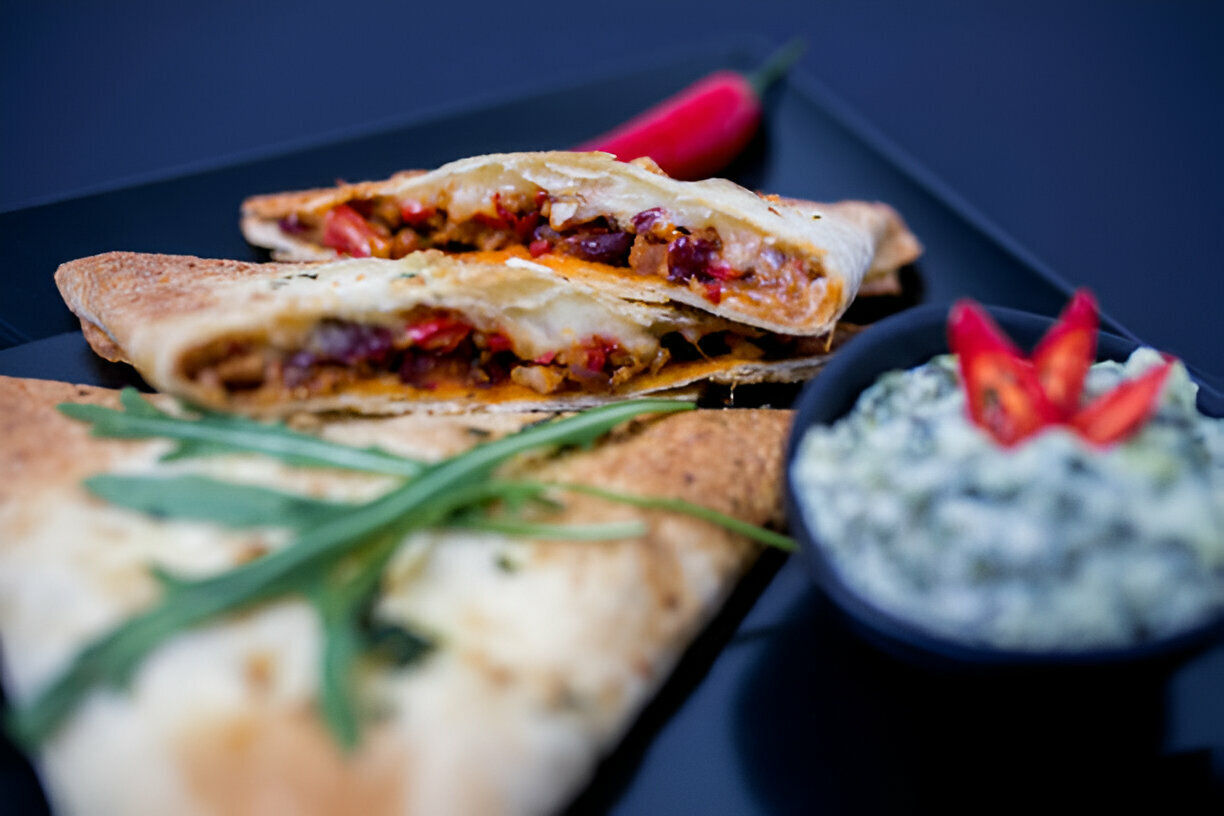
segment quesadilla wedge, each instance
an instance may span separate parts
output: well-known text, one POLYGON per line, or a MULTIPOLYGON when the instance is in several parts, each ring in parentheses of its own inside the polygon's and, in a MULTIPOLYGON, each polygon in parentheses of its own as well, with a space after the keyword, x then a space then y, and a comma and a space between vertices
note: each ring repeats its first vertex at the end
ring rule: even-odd
MULTIPOLYGON (((459 530, 419 533, 402 542, 378 585, 371 624, 428 633, 434 649, 410 665, 371 664, 358 685, 367 724, 355 750, 344 754, 324 727, 318 709, 323 629, 306 597, 284 595, 180 633, 157 645, 120 686, 95 688, 32 756, 56 814, 186 814, 522 814, 551 812, 566 806, 671 671, 685 647, 715 611, 760 549, 721 528, 684 516, 566 494, 562 518, 573 521, 641 521, 647 526, 639 538, 597 541, 544 541, 459 530)), ((86 642, 146 609, 175 587, 168 576, 203 577, 291 548, 283 529, 229 529, 213 521, 158 518, 101 501, 83 488, 82 479, 108 472, 157 477, 189 472, 331 500, 365 500, 387 489, 387 476, 291 467, 244 454, 161 462, 165 440, 99 439, 52 408, 61 401, 116 405, 115 391, 0 376, 0 621, 6 690, 11 704, 25 706, 86 642)), ((634 493, 685 498, 756 524, 779 520, 782 455, 789 411, 691 411, 620 427, 591 449, 517 462, 515 472, 545 481, 578 482, 634 493)), ((375 445, 428 463, 537 420, 538 415, 486 414, 472 417, 411 416, 319 422, 319 436, 355 446, 375 445)))
POLYGON ((638 395, 676 392, 700 382, 745 383, 802 380, 817 371, 840 335, 795 338, 744 325, 648 293, 641 298, 617 281, 566 275, 507 249, 495 262, 425 250, 396 260, 346 258, 329 262, 255 264, 177 256, 111 253, 65 263, 55 276, 68 307, 80 317, 86 338, 101 357, 130 362, 157 389, 212 408, 266 415, 340 410, 376 414, 428 411, 573 409, 638 395))
POLYGON ((241 227, 249 243, 270 249, 281 260, 318 260, 342 255, 396 258, 424 248, 478 255, 514 247, 567 276, 591 276, 628 283, 653 299, 667 298, 748 325, 786 334, 822 335, 830 331, 862 285, 882 291, 895 270, 919 257, 921 246, 888 205, 852 201, 829 205, 759 195, 721 178, 687 183, 669 178, 647 159, 625 164, 604 153, 540 152, 478 156, 450 163, 430 172, 404 172, 384 181, 344 184, 332 188, 252 197, 242 204, 241 227))

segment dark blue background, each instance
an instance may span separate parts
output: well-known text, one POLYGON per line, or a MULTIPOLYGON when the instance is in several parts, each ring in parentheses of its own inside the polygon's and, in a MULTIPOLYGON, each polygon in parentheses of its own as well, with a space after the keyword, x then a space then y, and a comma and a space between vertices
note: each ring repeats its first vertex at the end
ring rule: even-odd
MULTIPOLYGON (((996 224, 1030 263, 1097 291, 1106 312, 1132 331, 1224 380, 1217 313, 1224 298, 1224 263, 1216 256, 1224 179, 1224 4, 1122 1, 932 2, 656 2, 643 4, 374 2, 348 5, 223 0, 192 5, 145 2, 7 4, 0 22, 0 212, 284 152, 546 91, 585 86, 685 54, 717 51, 736 36, 756 37, 767 47, 801 34, 809 42, 794 79, 817 94, 946 198, 996 224)), ((854 777, 833 779, 848 765, 870 767, 884 754, 918 781, 949 753, 931 753, 929 743, 875 739, 930 703, 936 691, 915 679, 913 695, 897 698, 864 681, 875 661, 832 629, 805 626, 829 616, 792 560, 753 609, 732 647, 721 652, 721 671, 749 673, 751 684, 706 682, 682 698, 685 712, 719 712, 719 717, 680 716, 641 739, 648 759, 620 804, 624 812, 650 812, 672 791, 680 811, 701 791, 710 811, 786 811, 813 789, 850 791, 843 803, 892 805, 891 793, 854 777), (755 743, 760 790, 746 791, 738 778, 710 778, 705 767, 741 767, 734 748, 755 743), (812 778, 789 775, 797 760, 777 752, 800 742, 813 746, 812 778), (862 742, 814 740, 812 735, 860 733, 862 742), (878 707, 876 722, 841 722, 878 707), (788 703, 810 695, 813 707, 798 710, 788 703), (782 621, 800 624, 766 637, 782 621), (812 647, 811 634, 837 643, 812 647), (830 648, 845 659, 820 662, 830 648)), ((1219 744, 1224 712, 1184 702, 1217 699, 1224 654, 1217 650, 1178 676, 1170 686, 1167 743, 1175 761, 1164 774, 1202 777, 1201 768, 1183 769, 1177 756, 1215 763, 1214 779, 1224 779, 1224 751, 1193 753, 1219 744)), ((510 135, 455 134, 454 150, 473 144, 516 143, 510 135)), ((990 735, 971 732, 957 760, 971 763, 990 735)), ((0 256, 0 284, 33 272, 0 256)), ((1121 719, 1160 708, 1137 700, 1115 709, 1121 719)), ((806 177, 783 191, 820 197, 822 191, 806 177)), ((540 148, 567 145, 576 111, 569 109, 564 138, 540 148)), ((591 109, 612 112, 615 100, 596 100, 591 109)), ((406 143, 405 156, 438 150, 406 143)), ((1002 275, 999 266, 987 264, 981 276, 1002 275)), ((229 213, 201 217, 229 225, 229 213)), ((664 82, 651 98, 677 90, 664 82)), ((0 299, 21 297, 3 285, 0 299)))
POLYGON ((826 87, 878 134, 970 207, 992 220, 1041 263, 1072 284, 1091 284, 1112 316, 1143 337, 1224 379, 1217 311, 1224 298, 1224 265, 1219 258, 1224 132, 1224 4, 1125 0, 992 2, 783 2, 779 1, 612 4, 486 2, 220 3, 107 2, 6 4, 0 44, 0 211, 283 150, 537 91, 574 86, 739 33, 779 43, 798 33, 809 41, 798 70, 826 87))

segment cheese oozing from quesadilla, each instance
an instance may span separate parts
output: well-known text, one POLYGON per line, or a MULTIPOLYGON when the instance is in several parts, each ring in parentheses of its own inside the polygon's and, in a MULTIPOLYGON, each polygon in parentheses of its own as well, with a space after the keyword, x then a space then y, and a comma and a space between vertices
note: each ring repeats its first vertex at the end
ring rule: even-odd
POLYGON ((606 154, 553 152, 487 155, 461 160, 429 172, 405 172, 385 181, 341 185, 336 188, 251 197, 242 206, 242 229, 250 243, 272 249, 276 259, 319 259, 339 256, 398 258, 425 248, 454 253, 477 253, 518 248, 539 260, 562 258, 585 265, 588 274, 621 281, 733 320, 784 334, 826 334, 864 283, 870 288, 918 256, 922 247, 888 205, 854 202, 827 205, 755 194, 723 178, 689 183, 670 179, 648 160, 622 164, 606 154))
POLYGON ((701 381, 739 383, 800 380, 822 366, 834 337, 785 337, 681 305, 634 300, 596 278, 567 277, 565 266, 540 264, 518 249, 479 259, 422 251, 398 260, 346 259, 314 264, 249 264, 187 257, 115 253, 69 262, 56 273, 65 301, 81 319, 87 339, 103 357, 131 362, 152 386, 207 407, 269 415, 308 411, 351 410, 367 413, 395 413, 411 410, 457 411, 475 408, 518 409, 568 409, 646 393, 671 392, 701 381))

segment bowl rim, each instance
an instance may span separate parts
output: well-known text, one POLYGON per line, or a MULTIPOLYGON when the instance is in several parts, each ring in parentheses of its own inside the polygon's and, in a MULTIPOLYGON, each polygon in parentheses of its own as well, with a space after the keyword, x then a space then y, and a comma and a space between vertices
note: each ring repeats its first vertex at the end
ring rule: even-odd
MULTIPOLYGON (((1023 650, 960 642, 915 624, 878 606, 852 589, 841 579, 807 524, 792 476, 792 467, 804 435, 813 424, 826 424, 847 414, 864 389, 886 371, 913 368, 948 350, 945 331, 949 305, 930 304, 915 307, 874 324, 842 346, 827 367, 805 386, 795 404, 795 414, 785 454, 786 512, 792 535, 796 537, 814 582, 862 636, 895 655, 929 664, 985 667, 1034 666, 1109 666, 1187 657, 1224 636, 1224 608, 1191 628, 1144 643, 1100 648, 1023 650), (930 352, 929 336, 938 330, 942 350, 930 352), (879 355, 899 362, 882 366, 874 364, 879 355), (898 343, 903 338, 927 342, 898 343)), ((1054 318, 1010 308, 986 305, 987 312, 1025 349, 1024 337, 1038 337, 1054 322, 1054 318)), ((1103 331, 1099 333, 1097 359, 1124 359, 1143 343, 1103 331)), ((1200 410, 1213 416, 1224 412, 1204 410, 1204 395, 1209 403, 1220 398, 1200 381, 1200 410)))

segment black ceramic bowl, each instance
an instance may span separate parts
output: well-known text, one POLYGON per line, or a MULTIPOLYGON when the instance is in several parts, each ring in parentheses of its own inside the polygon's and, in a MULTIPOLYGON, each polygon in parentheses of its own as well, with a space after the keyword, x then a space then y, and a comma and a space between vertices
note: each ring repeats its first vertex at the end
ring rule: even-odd
MULTIPOLYGON (((857 632, 894 655, 935 667, 1102 666, 1176 660, 1186 657, 1224 636, 1224 614, 1176 635, 1128 647, 1081 651, 1019 651, 972 645, 935 634, 878 607, 845 584, 828 561, 824 549, 805 522, 789 470, 802 437, 811 425, 831 423, 849 412, 862 392, 886 371, 916 367, 948 351, 946 336, 947 306, 917 307, 879 322, 841 348, 828 367, 805 387, 796 405, 797 412, 787 451, 787 498, 790 527, 800 543, 816 582, 857 632)), ((1045 317, 1003 308, 989 308, 990 313, 1022 349, 1031 349, 1054 321, 1045 317)), ((1113 334, 1101 333, 1098 344, 1098 360, 1125 360, 1139 344, 1113 334)), ((1209 416, 1224 416, 1224 399, 1200 384, 1198 409, 1209 416)))

